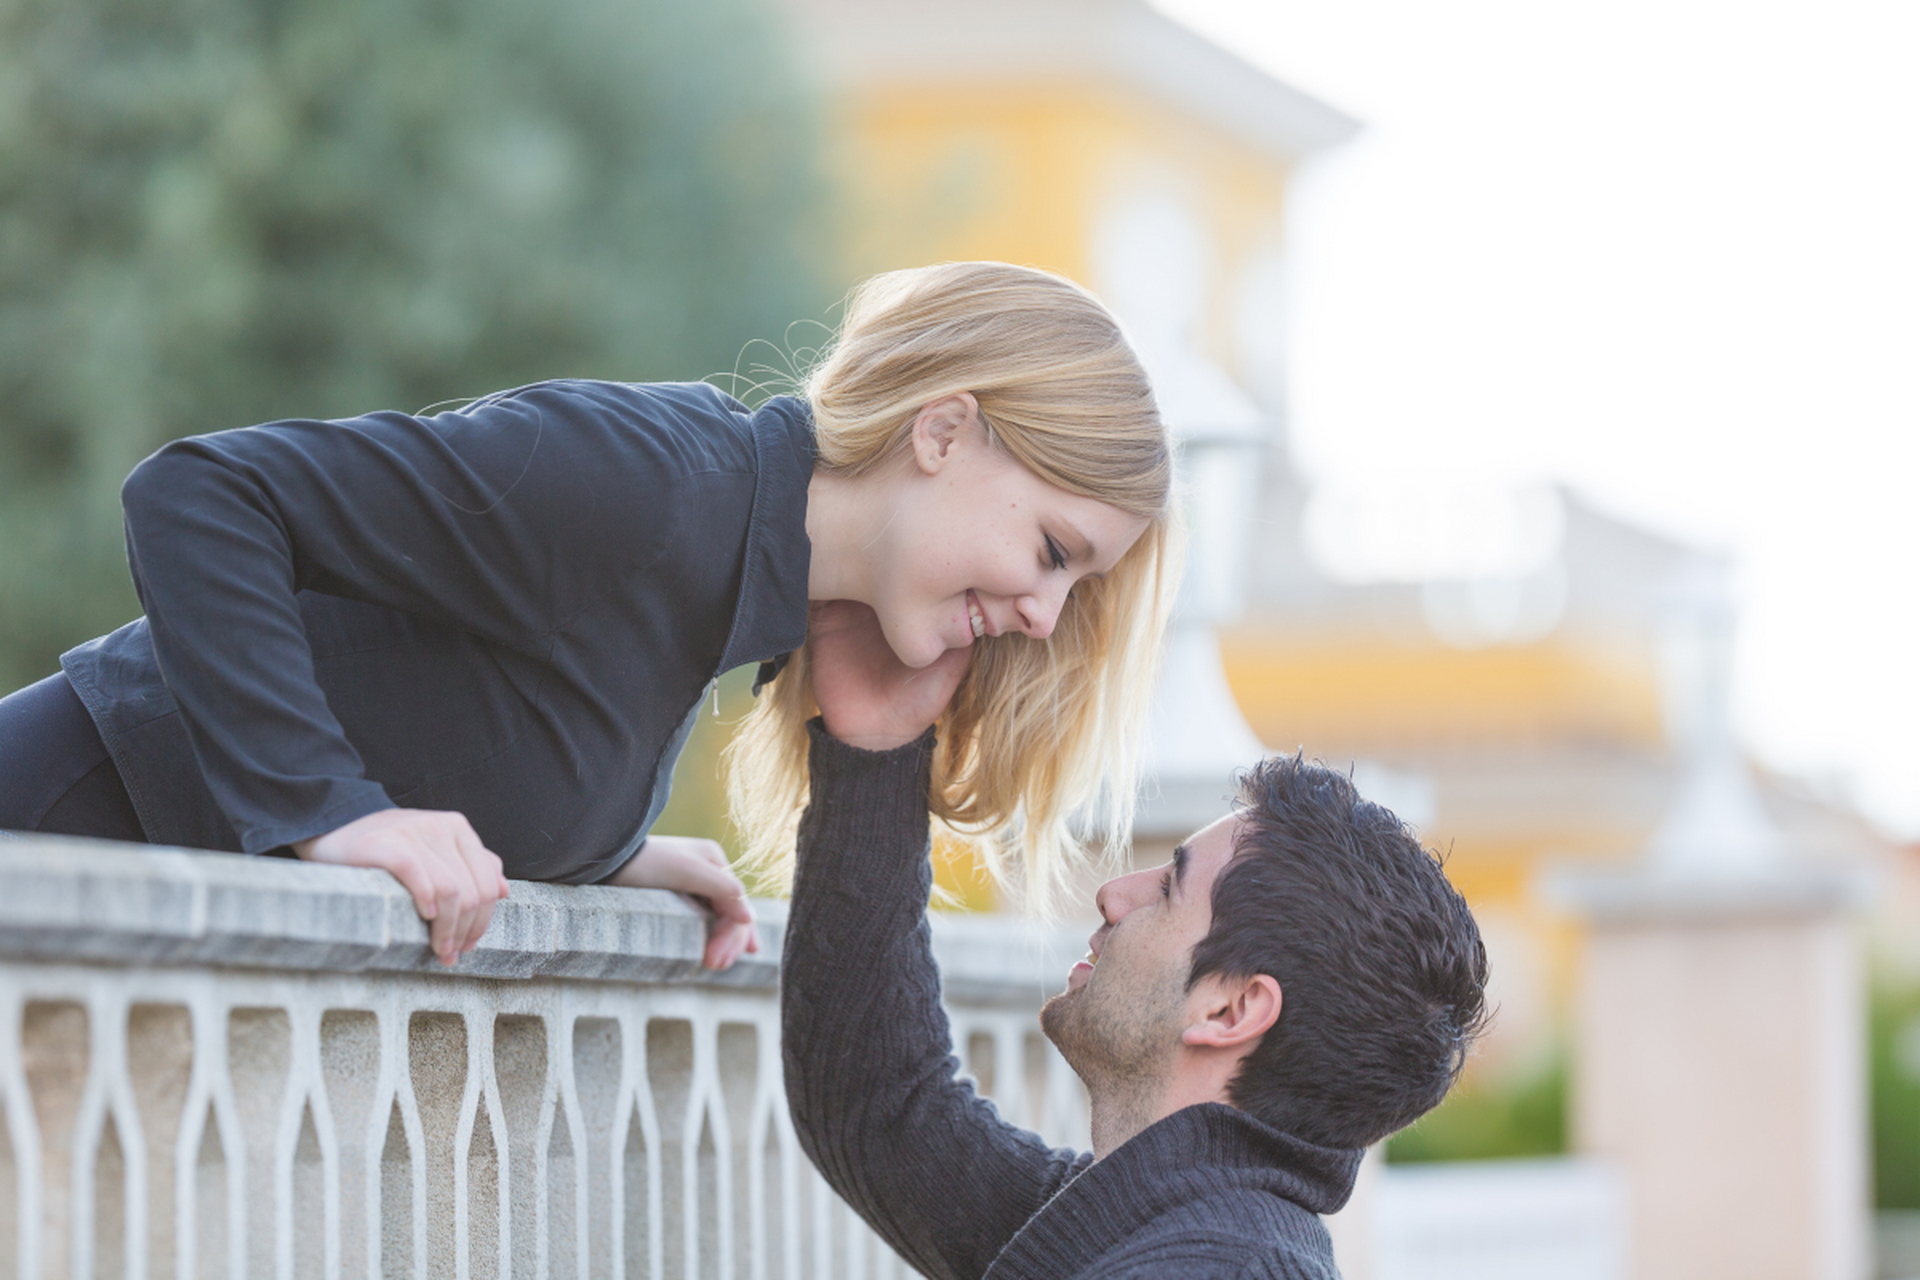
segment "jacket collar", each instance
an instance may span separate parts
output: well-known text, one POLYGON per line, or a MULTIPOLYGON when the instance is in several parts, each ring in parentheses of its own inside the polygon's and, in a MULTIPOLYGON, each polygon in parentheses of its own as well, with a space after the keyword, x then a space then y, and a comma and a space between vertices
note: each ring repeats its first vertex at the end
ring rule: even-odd
POLYGON ((1264 1192, 1286 1200, 1315 1215, 1339 1210, 1350 1197, 1364 1151, 1323 1147, 1269 1127, 1241 1110, 1217 1102, 1188 1107, 1160 1120, 1072 1179, 1011 1239, 988 1270, 988 1279, 1071 1276, 1162 1215, 1230 1189, 1264 1192))
POLYGON ((754 413, 750 423, 756 458, 756 480, 747 536, 738 601, 720 665, 722 672, 747 662, 770 660, 802 646, 806 635, 811 544, 806 532, 807 488, 814 468, 814 432, 809 406, 802 400, 787 395, 770 400, 754 413))

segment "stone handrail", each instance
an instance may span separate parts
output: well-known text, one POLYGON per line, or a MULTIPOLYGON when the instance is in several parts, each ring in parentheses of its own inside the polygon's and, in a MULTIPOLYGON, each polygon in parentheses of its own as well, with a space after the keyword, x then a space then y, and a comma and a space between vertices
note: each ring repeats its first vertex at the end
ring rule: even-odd
MULTIPOLYGON (((434 962, 408 896, 383 872, 36 836, 0 839, 0 1277, 679 1277, 887 1277, 908 1271, 824 1185, 796 1146, 781 1087, 776 992, 784 903, 759 902, 762 950, 719 975, 700 970, 703 917, 669 893, 515 882, 478 948, 449 972, 434 962)), ((1007 1114, 1059 1143, 1087 1144, 1084 1093, 1038 1030, 1033 1011, 1085 945, 1076 930, 1045 932, 1002 918, 933 917, 957 1047, 981 1086, 1007 1114)))

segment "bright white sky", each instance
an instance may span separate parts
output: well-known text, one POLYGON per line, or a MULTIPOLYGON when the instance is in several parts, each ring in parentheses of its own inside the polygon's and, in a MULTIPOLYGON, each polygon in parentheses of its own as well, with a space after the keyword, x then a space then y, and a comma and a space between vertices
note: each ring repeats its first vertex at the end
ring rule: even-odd
POLYGON ((1837 780, 1890 831, 1920 834, 1920 0, 1542 2, 1538 0, 1155 0, 1165 11, 1246 58, 1368 122, 1367 132, 1302 178, 1293 222, 1292 417, 1296 455, 1307 477, 1334 490, 1442 481, 1470 490, 1565 481, 1604 509, 1737 557, 1743 613, 1736 676, 1739 731, 1768 765, 1837 780))

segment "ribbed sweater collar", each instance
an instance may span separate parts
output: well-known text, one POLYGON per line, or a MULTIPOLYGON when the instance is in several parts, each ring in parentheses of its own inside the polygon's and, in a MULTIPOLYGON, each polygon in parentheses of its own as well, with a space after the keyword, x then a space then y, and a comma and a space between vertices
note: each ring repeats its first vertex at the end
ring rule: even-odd
POLYGON ((987 1280, 1010 1280, 1014 1277, 1067 1277, 1166 1213, 1231 1192, 1257 1191, 1283 1198, 1315 1214, 1333 1213, 1344 1205, 1351 1194, 1363 1151, 1320 1146, 1274 1129, 1231 1105, 1208 1103, 1185 1108, 1153 1124, 1074 1178, 1010 1240, 987 1273, 987 1280))

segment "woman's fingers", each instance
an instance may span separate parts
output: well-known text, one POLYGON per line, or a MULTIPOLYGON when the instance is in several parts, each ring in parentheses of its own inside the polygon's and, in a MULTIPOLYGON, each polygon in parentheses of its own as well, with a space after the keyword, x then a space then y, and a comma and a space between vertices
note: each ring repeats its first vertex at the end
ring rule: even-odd
POLYGON ((473 949, 488 928, 496 901, 505 894, 501 859, 484 846, 463 815, 452 814, 457 821, 455 832, 457 849, 473 882, 478 900, 460 949, 464 953, 473 949))
POLYGON ((323 836, 295 843, 295 852, 305 860, 386 869, 406 889, 422 919, 428 922, 430 947, 443 964, 452 965, 463 951, 471 950, 489 925, 494 905, 508 890, 498 857, 484 847, 463 815, 457 813, 396 808, 369 814, 323 836))
POLYGON ((759 950, 754 916, 742 882, 729 870, 723 850, 716 842, 700 838, 650 835, 639 853, 610 878, 612 883, 628 887, 667 889, 695 898, 712 913, 702 963, 709 969, 725 969, 744 951, 759 950))
POLYGON ((742 884, 731 872, 718 869, 690 868, 689 883, 695 886, 682 891, 707 899, 716 914, 723 919, 750 924, 754 918, 742 884))
POLYGON ((756 931, 751 924, 732 921, 715 920, 712 924, 703 957, 703 967, 715 970, 723 970, 731 966, 744 951, 757 950, 756 931))
POLYGON ((684 840, 698 856, 713 865, 731 873, 729 864, 724 850, 717 841, 708 839, 675 837, 676 840, 684 840))

